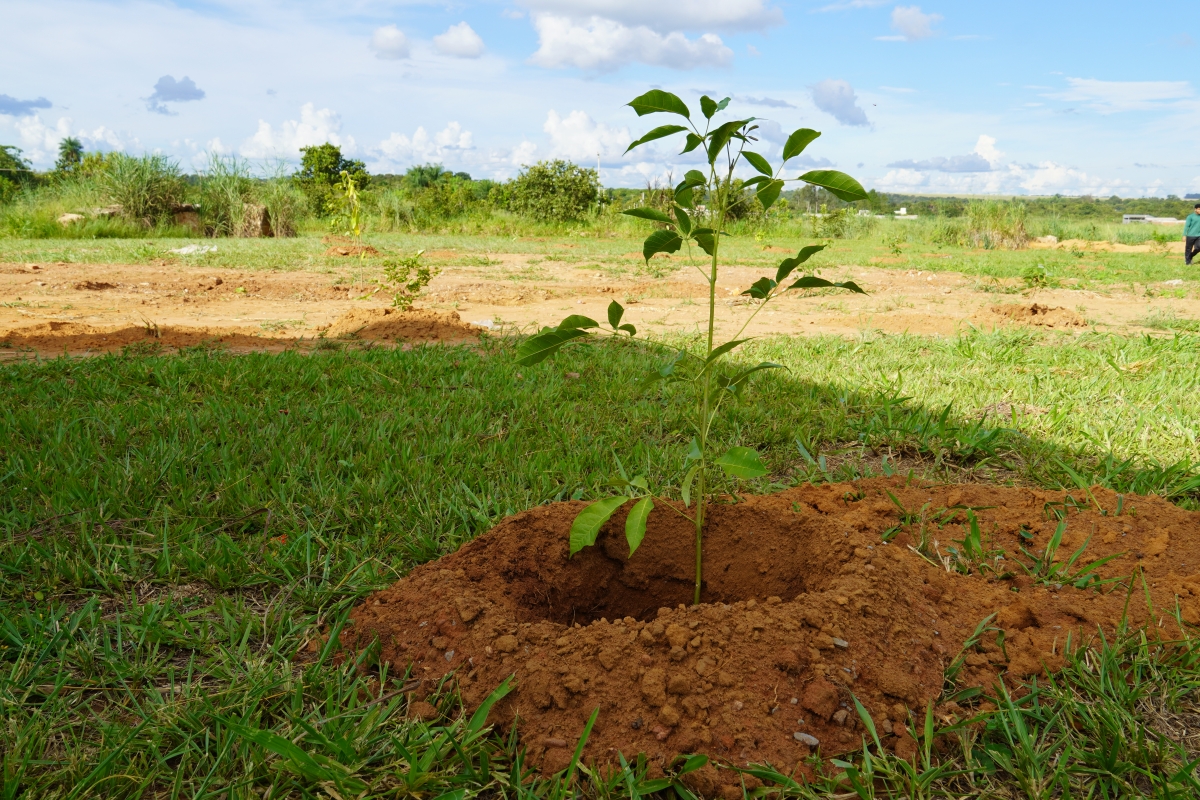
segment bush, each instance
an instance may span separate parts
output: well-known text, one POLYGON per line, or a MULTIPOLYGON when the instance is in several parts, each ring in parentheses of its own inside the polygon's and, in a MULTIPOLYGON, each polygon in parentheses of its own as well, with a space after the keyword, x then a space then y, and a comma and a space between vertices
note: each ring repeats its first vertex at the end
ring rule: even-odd
POLYGON ((365 189, 369 184, 370 178, 362 161, 344 158, 339 147, 328 142, 323 144, 301 148, 301 168, 293 176, 298 186, 308 199, 309 208, 317 215, 328 215, 336 213, 342 207, 341 194, 338 189, 341 184, 341 172, 347 172, 359 190, 365 189))
POLYGON ((550 162, 542 162, 527 168, 508 186, 503 198, 510 210, 537 220, 560 222, 574 221, 584 216, 597 201, 599 192, 599 180, 595 170, 587 169, 566 161, 557 160, 550 162))
POLYGON ((123 215, 130 219, 140 221, 145 225, 152 226, 169 218, 174 206, 178 205, 183 196, 184 186, 178 164, 161 155, 153 154, 136 157, 123 154, 113 154, 108 159, 105 167, 98 177, 100 187, 107 201, 121 206, 123 215))

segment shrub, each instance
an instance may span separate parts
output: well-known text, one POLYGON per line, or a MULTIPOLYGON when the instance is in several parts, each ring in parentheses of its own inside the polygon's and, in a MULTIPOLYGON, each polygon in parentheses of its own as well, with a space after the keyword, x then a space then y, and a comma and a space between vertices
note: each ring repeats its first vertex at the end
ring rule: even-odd
POLYGON ((99 173, 98 180, 104 197, 110 202, 121 206, 123 215, 130 219, 141 221, 143 225, 151 226, 167 218, 183 196, 184 185, 177 163, 162 155, 152 154, 136 157, 118 153, 107 157, 105 168, 99 173))
POLYGON ((527 168, 508 186, 505 199, 510 210, 541 221, 564 222, 576 220, 585 215, 597 201, 599 192, 599 180, 595 170, 587 169, 566 161, 557 160, 550 162, 542 162, 527 168))
POLYGON ((301 148, 301 167, 293 176, 301 191, 306 195, 311 210, 318 215, 336 214, 341 206, 340 194, 337 189, 341 185, 343 172, 347 173, 359 189, 367 188, 370 178, 362 161, 344 158, 339 147, 328 142, 323 144, 301 148))

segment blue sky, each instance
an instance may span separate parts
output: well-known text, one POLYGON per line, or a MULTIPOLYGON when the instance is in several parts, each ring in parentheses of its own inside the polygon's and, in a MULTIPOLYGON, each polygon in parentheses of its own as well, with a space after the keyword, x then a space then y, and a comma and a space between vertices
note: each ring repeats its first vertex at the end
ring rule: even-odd
POLYGON ((331 140, 375 171, 399 171, 430 160, 479 177, 506 178, 539 159, 561 157, 601 167, 605 184, 638 186, 691 165, 666 144, 621 155, 628 142, 656 122, 654 116, 639 120, 623 103, 654 85, 674 91, 695 108, 700 92, 733 97, 732 113, 764 118, 762 149, 772 155, 794 127, 814 127, 825 134, 809 151, 811 164, 834 165, 879 190, 936 193, 1180 195, 1200 191, 1200 101, 1189 66, 1200 56, 1194 10, 1181 3, 980 2, 847 0, 780 2, 765 0, 488 0, 481 2, 382 2, 378 0, 192 0, 177 3, 136 0, 7 0, 5 46, 0 52, 0 144, 17 144, 38 166, 48 166, 63 135, 78 135, 89 148, 168 152, 190 170, 202 168, 211 153, 244 156, 264 169, 286 168, 301 146, 331 140))

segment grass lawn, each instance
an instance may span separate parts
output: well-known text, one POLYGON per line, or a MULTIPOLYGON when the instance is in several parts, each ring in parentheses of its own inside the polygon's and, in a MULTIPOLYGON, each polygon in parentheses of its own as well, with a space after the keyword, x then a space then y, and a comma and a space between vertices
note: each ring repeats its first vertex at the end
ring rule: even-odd
MULTIPOLYGON (((668 495, 678 483, 689 433, 677 397, 638 387, 654 356, 631 343, 580 346, 536 368, 517 368, 510 343, 493 339, 476 348, 371 349, 335 346, 310 354, 228 356, 218 351, 5 363, 0 368, 0 706, 0 797, 558 797, 573 791, 561 781, 528 777, 511 742, 458 715, 452 693, 442 698, 442 720, 408 720, 400 675, 377 667, 368 652, 349 664, 317 636, 323 625, 337 629, 355 602, 519 510, 552 500, 601 494, 617 458, 637 465, 668 495)), ((742 354, 747 360, 770 359, 792 368, 760 379, 716 435, 726 443, 758 447, 774 474, 750 488, 765 492, 803 480, 841 480, 875 470, 913 470, 944 480, 983 478, 1073 488, 1079 479, 1129 492, 1160 493, 1189 508, 1200 508, 1200 335, 1135 338, 972 332, 950 339, 891 336, 763 340, 742 354)), ((915 768, 888 756, 857 761, 859 793, 833 770, 827 783, 787 789, 793 796, 1196 797, 1200 790, 1193 772, 1200 744, 1187 729, 1200 711, 1200 644, 1158 648, 1133 633, 1073 658, 1064 673, 1017 701, 1005 698, 974 727, 942 732, 935 719, 914 721, 924 748, 915 768)), ((636 765, 627 773, 576 776, 597 796, 652 795, 666 784, 644 782, 636 765)), ((119 261, 125 243, 82 242, 119 261)), ((396 248, 436 247, 435 241, 397 236, 396 248)), ((14 254, 13 242, 0 242, 0 258, 52 258, 14 254)), ((285 247, 317 249, 315 241, 299 238, 285 247)), ((587 242, 623 253, 630 243, 587 242)), ((235 252, 261 243, 228 241, 235 252)))

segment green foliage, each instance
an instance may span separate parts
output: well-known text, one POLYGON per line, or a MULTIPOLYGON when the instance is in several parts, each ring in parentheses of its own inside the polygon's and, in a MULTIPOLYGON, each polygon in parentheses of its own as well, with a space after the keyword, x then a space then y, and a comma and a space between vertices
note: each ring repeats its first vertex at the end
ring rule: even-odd
POLYGON ((596 204, 599 196, 599 180, 595 170, 584 168, 566 161, 557 160, 526 167, 508 187, 504 201, 510 210, 537 220, 557 222, 568 222, 580 219, 596 204))
POLYGON ((106 159, 105 168, 98 174, 98 184, 107 201, 120 206, 122 215, 149 227, 167 219, 175 206, 183 200, 184 184, 177 163, 160 154, 149 154, 139 157, 117 153, 106 159))
MULTIPOLYGON (((705 345, 698 353, 681 347, 669 362, 649 374, 648 382, 686 385, 692 406, 688 414, 693 440, 683 467, 689 471, 682 489, 688 506, 695 482, 695 554, 694 603, 700 604, 703 578, 702 548, 710 475, 714 466, 734 480, 758 479, 770 473, 754 449, 735 445, 718 458, 712 451, 711 433, 724 404, 740 401, 746 381, 755 373, 782 368, 769 361, 745 369, 730 364, 726 357, 747 340, 739 337, 749 323, 770 301, 791 290, 840 288, 859 293, 864 291, 853 282, 834 283, 811 274, 786 285, 792 274, 825 246, 815 244, 780 262, 773 278, 764 276, 742 293, 757 301, 757 307, 731 341, 714 344, 716 300, 722 236, 736 209, 746 202, 746 191, 754 190, 764 212, 777 202, 787 180, 819 186, 846 202, 866 198, 866 193, 851 176, 829 170, 810 171, 794 178, 784 178, 786 164, 821 135, 810 129, 795 130, 784 147, 782 164, 775 170, 764 156, 746 148, 755 140, 753 118, 713 123, 712 118, 729 106, 729 97, 719 102, 705 96, 700 99, 705 121, 702 129, 692 122, 688 107, 674 94, 654 89, 629 103, 638 115, 669 113, 684 117, 688 125, 660 126, 631 144, 629 150, 651 141, 686 132, 684 152, 704 146, 709 166, 708 173, 690 169, 673 191, 669 210, 645 207, 626 210, 624 214, 664 225, 644 240, 643 255, 648 265, 653 255, 685 250, 689 260, 709 285, 709 311, 705 345), (761 174, 746 181, 734 182, 733 174, 740 161, 746 161, 761 174), (708 255, 707 269, 700 266, 696 250, 708 255), (696 201, 699 195, 708 201, 703 207, 696 201)), ((632 497, 641 498, 626 520, 631 557, 644 536, 653 495, 644 475, 629 479, 622 467, 619 485, 633 492, 600 500, 583 509, 571 530, 571 554, 593 543, 601 526, 632 497)), ((588 337, 590 330, 603 330, 597 321, 573 314, 556 326, 525 340, 517 351, 519 364, 536 365, 570 342, 588 337)), ((608 308, 608 335, 637 335, 633 326, 621 324, 624 308, 614 300, 608 308)))
POLYGON ((419 250, 412 257, 385 260, 383 264, 385 281, 389 285, 393 295, 393 307, 404 309, 410 308, 422 289, 439 273, 439 269, 423 264, 420 259, 425 250, 419 250))
POLYGON ((338 190, 342 183, 342 173, 347 173, 360 189, 369 185, 370 178, 362 161, 344 158, 338 145, 327 143, 301 148, 301 168, 292 176, 308 199, 309 207, 316 213, 322 215, 338 214, 341 204, 338 190))
POLYGON ((60 173, 65 174, 74 172, 82 163, 84 152, 82 142, 76 137, 66 137, 59 143, 58 156, 55 165, 55 170, 60 173))
POLYGON ((243 220, 245 205, 254 201, 256 182, 251 175, 249 163, 234 156, 226 157, 211 153, 207 167, 200 177, 199 192, 201 215, 205 228, 217 236, 234 236, 243 220))
POLYGON ((10 202, 21 188, 31 184, 34 178, 30 163, 21 154, 21 148, 9 145, 0 145, 0 205, 10 202))

